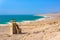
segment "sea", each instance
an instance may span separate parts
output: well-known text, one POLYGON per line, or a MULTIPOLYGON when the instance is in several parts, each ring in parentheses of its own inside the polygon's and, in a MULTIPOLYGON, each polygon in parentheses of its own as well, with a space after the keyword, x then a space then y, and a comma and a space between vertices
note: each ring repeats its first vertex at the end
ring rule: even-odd
POLYGON ((39 19, 44 18, 44 16, 40 16, 32 15, 0 15, 0 24, 6 24, 12 20, 13 20, 13 19, 17 21, 15 22, 20 22, 27 21, 31 21, 39 19))

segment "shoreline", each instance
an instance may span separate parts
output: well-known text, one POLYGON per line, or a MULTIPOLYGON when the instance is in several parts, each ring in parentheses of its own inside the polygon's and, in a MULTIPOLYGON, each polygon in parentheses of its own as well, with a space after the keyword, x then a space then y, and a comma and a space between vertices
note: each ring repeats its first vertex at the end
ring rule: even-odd
MULTIPOLYGON (((45 18, 47 18, 51 17, 49 16, 43 16, 44 18, 40 18, 35 20, 31 20, 30 22, 30 20, 19 22, 15 22, 18 23, 27 23, 39 21, 45 20, 45 18)), ((5 26, 9 24, 10 22, 5 23, 7 24, 0 24, 0 26, 5 26)))
POLYGON ((26 22, 24 23, 28 22, 32 22, 44 20, 46 18, 50 18, 50 16, 42 16, 45 18, 41 18, 34 20, 30 21, 30 20, 19 22, 21 23, 23 23, 26 22))
MULTIPOLYGON (((4 26, 0 26, 0 39, 5 40, 6 39, 7 40, 11 40, 9 39, 14 40, 41 40, 39 39, 44 40, 58 40, 56 39, 60 40, 60 14, 54 15, 56 14, 52 15, 53 14, 49 15, 51 14, 47 15, 48 14, 42 16, 45 16, 45 18, 43 18, 35 20, 34 21, 29 23, 29 21, 25 21, 25 23, 21 23, 17 22, 19 26, 20 29, 21 27, 22 33, 23 34, 19 34, 17 35, 14 34, 10 36, 9 37, 10 31, 11 26, 10 25, 4 26), (41 21, 40 22, 40 20, 41 20, 41 21), (36 21, 36 22, 35 23, 35 21, 36 21), (39 37, 39 35, 40 35, 40 36, 39 37)), ((5 24, 4 23, 4 25, 5 25, 5 24)))

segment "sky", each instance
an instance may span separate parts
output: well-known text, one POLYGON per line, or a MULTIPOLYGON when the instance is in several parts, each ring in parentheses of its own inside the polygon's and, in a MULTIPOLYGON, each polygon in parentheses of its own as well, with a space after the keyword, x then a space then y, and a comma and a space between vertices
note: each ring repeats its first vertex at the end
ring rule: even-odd
POLYGON ((60 10, 60 0, 0 0, 0 15, 9 15, 13 14, 11 15, 19 14, 17 15, 21 14, 25 14, 23 15, 28 14, 42 14, 55 12, 59 12, 60 10))

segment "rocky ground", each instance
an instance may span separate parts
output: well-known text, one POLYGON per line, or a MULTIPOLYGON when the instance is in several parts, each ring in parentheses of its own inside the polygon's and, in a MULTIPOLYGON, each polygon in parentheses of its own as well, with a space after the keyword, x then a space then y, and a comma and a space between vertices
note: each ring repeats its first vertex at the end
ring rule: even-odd
POLYGON ((0 24, 0 40, 60 40, 60 14, 58 15, 54 15, 56 14, 52 15, 46 15, 49 16, 53 16, 51 18, 47 18, 41 21, 37 21, 28 23, 18 23, 20 28, 21 28, 22 32, 21 34, 14 34, 10 36, 9 34, 10 30, 9 29, 9 25, 1 26, 0 24))

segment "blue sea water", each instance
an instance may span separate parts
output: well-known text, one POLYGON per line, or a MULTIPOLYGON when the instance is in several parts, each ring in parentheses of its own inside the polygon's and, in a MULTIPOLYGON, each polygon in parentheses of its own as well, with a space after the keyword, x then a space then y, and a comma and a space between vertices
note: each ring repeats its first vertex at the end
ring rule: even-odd
POLYGON ((9 22, 11 21, 9 20, 15 19, 17 21, 15 22, 20 22, 29 20, 29 21, 38 19, 43 18, 44 18, 44 16, 40 16, 28 15, 0 15, 0 24, 5 24, 9 22))

